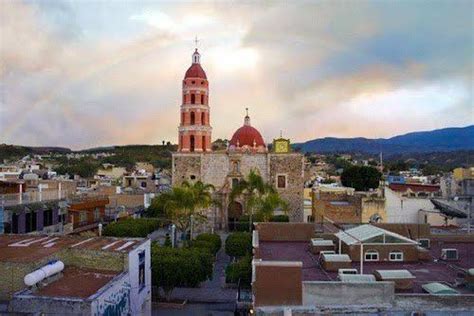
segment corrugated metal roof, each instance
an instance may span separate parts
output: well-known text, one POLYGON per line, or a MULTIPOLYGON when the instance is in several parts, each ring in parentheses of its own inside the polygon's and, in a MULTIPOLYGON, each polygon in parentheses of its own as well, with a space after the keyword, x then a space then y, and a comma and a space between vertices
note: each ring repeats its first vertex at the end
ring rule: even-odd
POLYGON ((459 292, 446 285, 436 282, 432 282, 434 283, 430 283, 422 285, 422 288, 427 292, 431 294, 442 295, 454 295, 459 294, 459 292))
POLYGON ((377 273, 383 279, 415 279, 416 277, 411 274, 408 270, 400 269, 402 270, 375 270, 374 273, 377 273))
POLYGON ((340 281, 344 282, 357 283, 376 282, 375 276, 374 276, 370 274, 362 274, 364 275, 356 274, 339 274, 338 276, 340 280, 340 281))
POLYGON ((322 254, 323 258, 324 261, 329 262, 352 262, 350 258, 347 254, 322 254))
POLYGON ((365 241, 378 236, 387 235, 400 239, 406 242, 406 243, 417 244, 417 242, 413 240, 407 238, 403 236, 386 230, 372 225, 366 224, 367 225, 362 225, 343 231, 338 232, 336 235, 340 240, 349 245, 358 244, 365 241))

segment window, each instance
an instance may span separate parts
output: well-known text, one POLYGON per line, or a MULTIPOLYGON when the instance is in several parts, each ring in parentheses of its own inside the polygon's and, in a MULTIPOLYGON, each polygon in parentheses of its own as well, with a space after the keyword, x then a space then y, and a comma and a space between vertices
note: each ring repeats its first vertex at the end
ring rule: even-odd
POLYGON ((183 113, 185 112, 181 113, 181 124, 184 124, 185 118, 185 113, 183 113))
POLYGON ((277 175, 277 188, 282 189, 286 188, 286 175, 277 175))
POLYGON ((195 104, 195 94, 191 94, 191 104, 195 104))
POLYGON ((392 261, 403 261, 403 252, 397 251, 393 251, 395 252, 390 252, 389 256, 389 260, 392 261))
POLYGON ((196 178, 196 176, 194 175, 190 175, 190 179, 193 180, 197 179, 196 178))
POLYGON ((205 125, 205 114, 203 111, 201 114, 201 124, 204 125, 205 125))
POLYGON ((52 210, 45 210, 43 214, 43 227, 51 226, 53 223, 53 217, 52 210))
POLYGON ((141 291, 144 287, 145 289, 145 251, 143 251, 138 254, 139 264, 139 272, 138 276, 139 284, 139 291, 141 291))
POLYGON ((191 121, 191 125, 194 125, 195 123, 195 113, 193 112, 191 112, 191 116, 190 121, 191 121))
POLYGON ((99 208, 95 208, 94 211, 94 221, 99 221, 100 217, 100 210, 99 208))
POLYGON ((86 224, 87 222, 87 212, 85 211, 81 211, 79 214, 79 224, 86 224))
POLYGON ((186 98, 184 94, 183 93, 182 102, 184 105, 186 101, 186 98))
POLYGON ((190 138, 190 151, 193 152, 194 152, 195 146, 195 140, 194 135, 191 135, 190 138))
POLYGON ((146 181, 142 181, 140 185, 141 185, 142 188, 146 188, 147 186, 147 185, 146 181))
POLYGON ((206 83, 203 81, 201 81, 201 85, 204 85, 206 83))
POLYGON ((232 187, 234 187, 238 185, 239 181, 239 179, 237 178, 232 178, 232 187))
POLYGON ((201 104, 204 104, 204 96, 202 93, 201 98, 201 104))
POLYGON ((379 259, 379 253, 376 251, 370 250, 365 253, 365 261, 378 261, 379 259))
POLYGON ((190 82, 193 84, 195 84, 195 81, 190 82))
POLYGON ((206 151, 206 137, 204 136, 202 136, 202 147, 203 151, 206 151))

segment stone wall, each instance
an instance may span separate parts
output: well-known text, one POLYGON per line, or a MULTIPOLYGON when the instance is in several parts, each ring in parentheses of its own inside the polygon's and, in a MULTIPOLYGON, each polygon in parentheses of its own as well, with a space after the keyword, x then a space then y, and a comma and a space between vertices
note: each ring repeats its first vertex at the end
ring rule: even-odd
POLYGON ((202 155, 202 181, 213 185, 217 188, 221 188, 224 184, 226 180, 227 175, 229 172, 229 159, 227 155, 222 153, 211 153, 202 155))
POLYGON ((58 298, 47 298, 31 295, 16 295, 15 298, 10 301, 9 310, 12 313, 48 314, 52 313, 55 315, 91 315, 91 302, 87 300, 73 300, 65 298, 64 299, 58 298))
POLYGON ((291 222, 303 222, 304 218, 304 205, 303 207, 304 197, 303 195, 304 191, 304 158, 302 154, 296 153, 291 153, 289 154, 268 154, 269 164, 270 169, 268 181, 276 187, 277 175, 279 174, 283 174, 287 176, 287 187, 283 189, 277 189, 282 198, 288 201, 289 205, 289 210, 288 214, 291 222))
POLYGON ((201 179, 201 154, 193 154, 189 153, 185 154, 175 153, 172 156, 172 174, 173 172, 172 181, 172 185, 178 185, 185 181, 192 181, 191 176, 193 176, 197 179, 201 179))

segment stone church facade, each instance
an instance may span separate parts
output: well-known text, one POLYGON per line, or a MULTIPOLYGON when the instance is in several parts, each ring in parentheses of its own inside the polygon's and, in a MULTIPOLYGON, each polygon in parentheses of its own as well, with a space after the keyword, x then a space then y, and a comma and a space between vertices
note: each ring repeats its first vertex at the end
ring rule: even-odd
POLYGON ((173 185, 178 185, 184 181, 200 181, 211 184, 216 188, 215 197, 220 203, 220 207, 214 207, 208 211, 208 224, 216 229, 227 229, 230 221, 236 220, 245 213, 241 201, 230 201, 229 197, 233 184, 244 178, 253 170, 260 174, 266 182, 272 184, 289 205, 288 214, 291 222, 303 222, 304 160, 304 156, 300 153, 291 152, 288 140, 280 139, 274 141, 273 151, 269 151, 259 131, 251 126, 248 112, 244 119, 244 125, 237 130, 232 137, 226 150, 211 151, 211 142, 210 110, 208 102, 209 87, 206 75, 200 64, 200 58, 197 48, 193 56, 193 63, 186 73, 183 83, 183 103, 181 107, 181 120, 179 128, 179 143, 178 152, 172 154, 172 171, 173 185), (276 141, 288 142, 287 148, 275 145, 276 141))

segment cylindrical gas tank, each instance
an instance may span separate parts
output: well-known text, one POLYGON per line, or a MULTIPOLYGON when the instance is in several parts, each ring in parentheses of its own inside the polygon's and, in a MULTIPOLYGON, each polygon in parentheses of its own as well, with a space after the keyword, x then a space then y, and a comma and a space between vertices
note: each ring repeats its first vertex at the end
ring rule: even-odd
POLYGON ((46 278, 60 272, 64 269, 64 264, 62 261, 56 260, 58 261, 53 261, 44 266, 43 267, 28 274, 24 277, 24 283, 28 286, 32 286, 36 284, 46 278))

